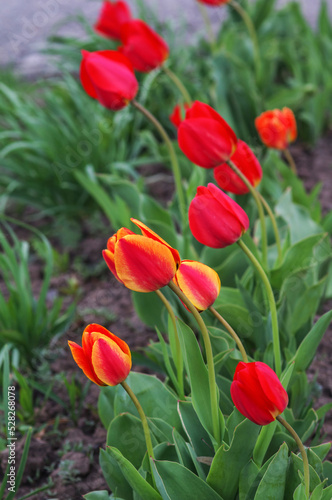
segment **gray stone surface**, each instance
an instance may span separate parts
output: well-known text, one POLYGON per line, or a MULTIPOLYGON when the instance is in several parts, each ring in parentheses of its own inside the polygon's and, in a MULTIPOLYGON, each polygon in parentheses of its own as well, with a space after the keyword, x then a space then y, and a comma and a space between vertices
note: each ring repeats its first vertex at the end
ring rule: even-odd
MULTIPOLYGON (((93 23, 97 16, 101 4, 100 0, 0 0, 0 65, 15 65, 20 73, 27 74, 42 73, 47 70, 47 60, 40 53, 45 44, 47 37, 52 33, 81 37, 82 33, 74 21, 63 25, 62 21, 71 15, 84 14, 93 23)), ((183 29, 183 22, 185 22, 186 30, 191 33, 198 29, 202 28, 202 21, 197 2, 193 0, 145 0, 146 4, 151 6, 161 19, 170 19, 174 21, 174 29, 183 29)), ((320 5, 320 0, 299 0, 307 18, 314 27, 320 5)), ((216 26, 227 14, 227 8, 209 8, 212 21, 216 26)), ((135 0, 128 0, 128 1, 135 12, 135 0)), ((332 17, 332 0, 328 0, 329 10, 332 17)), ((278 0, 278 6, 282 6, 289 0, 278 0)))

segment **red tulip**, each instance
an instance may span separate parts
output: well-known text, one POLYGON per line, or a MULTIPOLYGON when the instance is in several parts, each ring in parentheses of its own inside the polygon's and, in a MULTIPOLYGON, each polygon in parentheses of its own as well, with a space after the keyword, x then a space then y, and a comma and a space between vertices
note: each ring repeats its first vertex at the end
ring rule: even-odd
POLYGON ((84 89, 88 95, 97 100, 105 107, 114 111, 119 110, 128 105, 131 100, 135 97, 138 91, 138 84, 130 61, 122 54, 116 51, 106 50, 105 51, 89 52, 82 50, 83 59, 80 70, 80 78, 84 89))
POLYGON ((260 137, 262 141, 267 147, 282 150, 286 149, 292 141, 293 142, 297 137, 297 127, 295 117, 292 111, 285 106, 282 110, 276 109, 269 111, 263 112, 260 116, 255 119, 255 125, 260 137))
MULTIPOLYGON (((253 152, 245 142, 238 139, 237 148, 231 159, 231 160, 247 178, 254 188, 260 183, 263 173, 259 162, 253 152)), ((244 194, 249 192, 248 188, 235 172, 225 163, 214 168, 214 176, 217 183, 221 188, 234 194, 244 194)))
POLYGON ((219 6, 223 4, 225 4, 229 2, 229 0, 198 0, 199 3, 202 3, 211 6, 219 6))
POLYGON ((113 39, 121 39, 121 33, 122 25, 127 22, 131 20, 131 13, 128 5, 124 1, 120 0, 113 2, 108 0, 104 1, 97 21, 94 28, 100 34, 113 39))
POLYGON ((126 228, 122 228, 108 240, 107 249, 103 251, 103 256, 109 268, 116 278, 128 288, 135 291, 144 292, 148 292, 155 291, 167 285, 173 278, 180 263, 180 257, 178 251, 174 249, 154 232, 141 222, 135 219, 130 219, 142 230, 142 235, 137 235, 126 228))
POLYGON ((182 260, 180 266, 175 275, 174 280, 177 285, 197 309, 201 311, 208 309, 216 300, 220 292, 221 285, 219 276, 213 269, 206 265, 196 261, 188 260, 182 260))
POLYGON ((126 343, 105 328, 97 324, 90 324, 85 329, 82 336, 82 347, 74 342, 70 341, 68 343, 75 361, 89 379, 96 384, 102 386, 114 386, 124 381, 129 374, 132 365, 130 349, 126 343))
POLYGON ((236 368, 233 381, 231 385, 231 396, 236 407, 244 416, 258 425, 266 425, 274 421, 285 409, 288 403, 288 396, 276 374, 269 366, 261 362, 253 362, 249 363, 239 362, 236 368))
POLYGON ((236 242, 249 227, 249 220, 247 215, 243 209, 233 200, 227 195, 213 184, 209 182, 208 187, 199 186, 195 197, 192 201, 189 208, 189 223, 192 234, 201 244, 214 248, 223 248, 236 242))
POLYGON ((191 107, 187 110, 185 120, 183 120, 178 129, 178 138, 179 146, 183 153, 194 163, 204 168, 213 168, 226 161, 233 155, 236 149, 237 138, 234 132, 224 119, 210 106, 196 100, 191 107))
POLYGON ((170 121, 177 129, 183 120, 184 119, 183 110, 185 111, 189 109, 189 104, 185 103, 184 104, 184 105, 177 104, 174 108, 172 113, 169 117, 170 121))
POLYGON ((168 46, 161 36, 156 33, 153 29, 144 22, 140 20, 133 20, 123 24, 121 31, 121 39, 123 46, 119 49, 131 62, 135 70, 142 72, 148 72, 160 66, 167 58, 169 54, 169 50, 168 46))

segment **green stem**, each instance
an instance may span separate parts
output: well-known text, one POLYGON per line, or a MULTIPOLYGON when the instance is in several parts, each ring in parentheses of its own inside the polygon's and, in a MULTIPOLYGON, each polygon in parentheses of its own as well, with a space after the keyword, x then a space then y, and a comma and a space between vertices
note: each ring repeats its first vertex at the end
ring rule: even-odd
MULTIPOLYGON (((137 398, 132 390, 124 380, 121 384, 122 386, 129 396, 134 404, 139 414, 142 423, 145 439, 148 455, 154 460, 154 455, 151 437, 146 416, 137 398)), ((156 488, 153 472, 151 467, 152 480, 155 488, 156 488)), ((150 459, 149 462, 150 464, 150 459)))
POLYGON ((257 191, 258 194, 263 205, 271 220, 275 237, 278 253, 278 263, 281 263, 282 259, 282 250, 280 236, 275 216, 271 208, 268 203, 262 195, 257 191))
POLYGON ((256 189, 252 185, 247 178, 235 164, 235 163, 228 159, 227 163, 230 167, 240 178, 248 188, 255 201, 258 211, 260 220, 262 237, 262 255, 263 265, 267 268, 267 233, 264 212, 262 204, 260 198, 256 189))
POLYGON ((193 315, 201 331, 203 338, 206 353, 208 372, 211 406, 211 411, 214 437, 219 448, 221 443, 221 439, 219 417, 219 409, 217 397, 216 382, 212 348, 208 330, 201 316, 195 307, 182 291, 171 281, 168 285, 171 289, 182 301, 187 307, 193 315))
POLYGON ((176 346, 176 360, 177 376, 179 388, 179 396, 181 400, 185 399, 184 391, 183 372, 183 360, 180 341, 177 328, 176 322, 176 318, 173 310, 169 302, 160 290, 156 290, 155 294, 156 293, 163 303, 167 310, 172 322, 173 326, 176 346))
POLYGON ((240 339, 234 330, 224 318, 218 312, 214 307, 210 306, 209 310, 211 311, 211 312, 220 322, 227 330, 236 343, 241 353, 243 361, 247 363, 248 362, 248 358, 244 347, 240 339))
POLYGON ((183 83, 177 75, 165 65, 162 65, 162 69, 173 82, 183 96, 185 102, 191 106, 192 104, 192 100, 190 95, 187 89, 184 85, 183 83))
POLYGON ((248 30, 250 37, 252 41, 254 54, 254 60, 256 72, 256 78, 258 82, 260 81, 261 71, 261 60, 258 40, 256 30, 252 20, 249 15, 243 7, 235 0, 231 0, 229 3, 234 9, 240 15, 248 30))
POLYGON ((150 120, 157 129, 164 141, 169 151, 175 183, 178 197, 183 227, 183 232, 187 225, 186 205, 184 194, 182 187, 181 175, 178 161, 172 142, 169 137, 167 133, 159 121, 143 106, 135 100, 130 101, 146 118, 150 120))
POLYGON ((301 440, 296 432, 284 418, 279 415, 276 418, 289 432, 292 436, 296 442, 301 453, 303 462, 304 470, 305 491, 306 499, 309 499, 310 489, 310 477, 309 464, 305 448, 301 440))
POLYGON ((264 270, 258 261, 249 249, 240 238, 237 242, 240 247, 244 252, 250 260, 256 269, 260 276, 265 286, 266 291, 270 307, 273 339, 273 345, 275 368, 278 377, 280 378, 281 374, 281 363, 280 344, 278 323, 277 310, 274 295, 268 278, 264 270))
POLYGON ((205 24, 208 36, 212 49, 214 50, 216 46, 216 38, 214 34, 210 19, 206 8, 203 4, 199 2, 198 4, 205 24))
POLYGON ((293 173, 297 175, 297 168, 293 157, 289 149, 287 148, 283 150, 283 152, 288 162, 290 167, 293 172, 293 173))

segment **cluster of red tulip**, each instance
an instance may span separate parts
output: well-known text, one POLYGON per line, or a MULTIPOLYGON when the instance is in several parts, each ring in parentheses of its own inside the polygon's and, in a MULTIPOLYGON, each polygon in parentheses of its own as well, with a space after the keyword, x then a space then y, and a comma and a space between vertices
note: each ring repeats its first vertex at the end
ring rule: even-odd
MULTIPOLYGON (((136 97, 138 86, 134 71, 148 72, 162 65, 170 53, 166 42, 142 20, 133 19, 127 3, 120 1, 113 2, 105 1, 95 29, 104 36, 119 40, 123 44, 115 51, 83 52, 80 77, 85 91, 104 106, 112 110, 120 110, 136 97)), ((122 228, 108 240, 103 256, 110 270, 117 280, 132 290, 142 292, 156 291, 172 282, 176 284, 199 312, 213 305, 220 291, 220 279, 215 271, 199 262, 180 259, 180 253, 139 220, 131 219, 139 228, 142 234, 138 235, 126 228, 122 228)), ((228 165, 232 161, 254 188, 262 179, 262 169, 256 156, 247 144, 238 138, 226 121, 209 105, 196 101, 175 108, 170 118, 178 130, 178 146, 191 162, 205 169, 214 169, 215 180, 221 188, 235 194, 243 194, 249 191, 248 187, 228 165)), ((211 182, 207 187, 200 186, 189 207, 189 224, 193 235, 201 244, 214 248, 222 248, 236 242, 249 229, 249 219, 245 212, 237 203, 211 182)), ((240 362, 237 366, 231 388, 231 394, 235 405, 242 414, 257 424, 265 426, 283 412, 288 402, 287 394, 273 370, 261 362, 246 363, 240 362)), ((89 325, 83 332, 82 347, 70 341, 70 346, 75 360, 88 378, 99 385, 115 385, 124 381, 131 370, 131 356, 127 344, 99 325, 89 325)), ((256 119, 256 126, 263 143, 272 148, 285 149, 296 137, 296 121, 290 109, 266 111, 256 119)), ((198 0, 212 6, 224 4, 228 0, 198 0)))

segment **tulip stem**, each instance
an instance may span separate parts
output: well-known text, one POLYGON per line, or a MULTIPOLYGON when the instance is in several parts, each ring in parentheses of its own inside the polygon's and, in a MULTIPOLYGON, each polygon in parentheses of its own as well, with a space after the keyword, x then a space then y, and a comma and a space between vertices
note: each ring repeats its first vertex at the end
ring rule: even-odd
POLYGON ((203 338, 206 353, 209 383, 211 406, 211 410, 213 430, 214 437, 217 443, 218 449, 221 443, 220 425, 219 418, 219 408, 218 404, 216 382, 212 348, 208 330, 201 316, 196 308, 187 297, 174 282, 171 281, 168 285, 171 289, 181 300, 187 307, 193 315, 201 331, 203 338))
POLYGON ((184 99, 184 100, 187 104, 192 105, 192 100, 190 95, 187 89, 179 77, 168 67, 166 65, 162 65, 163 70, 172 81, 178 89, 182 95, 184 99))
POLYGON ((265 286, 266 291, 270 307, 271 314, 271 318, 273 341, 274 360, 275 366, 275 370, 279 379, 281 375, 281 363, 280 344, 277 311, 275 300, 272 288, 268 278, 264 270, 258 261, 250 250, 240 238, 237 242, 240 247, 244 252, 250 260, 258 272, 265 286))
POLYGON ((252 185, 247 178, 235 164, 230 159, 226 162, 230 167, 240 178, 244 183, 249 190, 255 201, 258 210, 260 221, 261 226, 262 244, 262 258, 264 266, 267 267, 267 233, 264 212, 262 204, 260 198, 256 189, 252 185))
POLYGON ((271 220, 275 237, 278 253, 278 263, 281 263, 282 259, 282 250, 280 236, 275 216, 272 209, 271 208, 268 203, 262 195, 257 191, 258 194, 263 205, 271 220))
POLYGON ((248 358, 244 347, 239 337, 231 326, 216 310, 213 306, 210 306, 209 309, 211 312, 220 322, 227 330, 236 343, 240 352, 241 352, 242 358, 244 362, 248 363, 248 358))
POLYGON ((135 100, 132 100, 131 103, 149 120, 150 120, 157 129, 164 141, 169 151, 173 173, 175 183, 178 197, 183 227, 183 233, 187 225, 186 205, 184 194, 182 187, 181 174, 179 165, 178 161, 172 142, 164 128, 161 124, 155 117, 152 113, 151 113, 143 106, 135 100))
POLYGON ((174 330, 174 334, 176 347, 176 363, 178 384, 179 396, 181 400, 185 400, 184 390, 183 373, 183 360, 180 341, 177 328, 176 322, 176 318, 173 310, 169 302, 160 290, 156 290, 155 294, 156 293, 163 303, 167 310, 172 322, 174 330))
POLYGON ((254 62, 256 70, 256 78, 259 83, 261 75, 261 60, 258 40, 256 30, 252 20, 249 15, 243 7, 235 0, 231 0, 229 3, 240 16, 245 24, 249 33, 252 42, 253 48, 254 58, 254 62))
POLYGON ((304 446, 300 438, 296 432, 291 426, 284 418, 279 415, 276 418, 289 432, 292 436, 296 442, 301 453, 303 462, 304 472, 305 491, 306 499, 309 499, 310 487, 310 477, 309 464, 307 454, 304 446))
MULTIPOLYGON (((134 404, 139 414, 142 423, 146 444, 148 455, 154 460, 154 454, 153 449, 150 432, 147 419, 142 407, 134 393, 127 383, 124 380, 121 384, 122 386, 129 396, 134 404)), ((155 487, 154 477, 153 472, 151 467, 151 473, 153 482, 155 487)))
POLYGON ((297 168, 293 157, 289 149, 290 148, 285 148, 283 151, 284 154, 291 169, 293 173, 297 175, 297 168))
POLYGON ((209 41, 210 39, 211 48, 214 50, 216 46, 216 37, 214 33, 210 19, 206 8, 203 4, 199 2, 198 4, 205 24, 208 35, 209 41))

